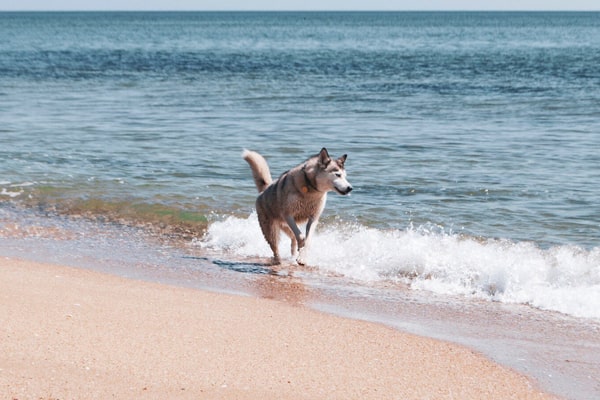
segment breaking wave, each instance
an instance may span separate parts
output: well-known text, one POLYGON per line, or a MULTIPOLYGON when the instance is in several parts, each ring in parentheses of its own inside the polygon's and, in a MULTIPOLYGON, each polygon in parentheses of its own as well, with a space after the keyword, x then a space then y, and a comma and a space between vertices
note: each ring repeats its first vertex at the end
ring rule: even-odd
MULTIPOLYGON (((483 239, 446 233, 442 230, 411 227, 405 230, 381 230, 360 225, 339 223, 321 224, 313 239, 307 262, 321 273, 333 273, 357 281, 368 283, 385 281, 403 283, 416 290, 425 290, 441 294, 458 295, 508 303, 526 304, 540 309, 556 311, 578 317, 600 319, 600 247, 588 250, 575 246, 562 245, 544 249, 531 242, 516 242, 499 239, 483 239)), ((204 248, 226 252, 241 257, 271 257, 270 249, 262 237, 255 212, 247 218, 229 217, 211 224, 199 245, 204 248)), ((286 237, 280 243, 283 255, 288 254, 286 237)))

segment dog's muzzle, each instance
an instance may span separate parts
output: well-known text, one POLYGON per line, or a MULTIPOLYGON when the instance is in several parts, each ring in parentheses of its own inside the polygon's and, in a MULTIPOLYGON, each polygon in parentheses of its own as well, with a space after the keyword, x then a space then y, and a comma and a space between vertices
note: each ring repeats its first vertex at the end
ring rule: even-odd
POLYGON ((348 195, 353 189, 354 188, 350 185, 344 188, 340 189, 336 187, 336 190, 339 194, 344 195, 348 195))

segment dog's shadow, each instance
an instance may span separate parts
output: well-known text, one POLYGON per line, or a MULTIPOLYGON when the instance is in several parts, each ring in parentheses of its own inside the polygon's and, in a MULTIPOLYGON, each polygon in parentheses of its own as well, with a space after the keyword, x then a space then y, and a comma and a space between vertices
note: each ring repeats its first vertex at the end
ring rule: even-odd
POLYGON ((271 299, 287 302, 293 304, 304 304, 310 295, 310 291, 305 287, 301 278, 296 277, 291 266, 288 268, 277 265, 273 266, 265 262, 253 261, 236 261, 219 259, 215 259, 207 257, 185 257, 188 258, 198 260, 209 263, 225 270, 246 274, 250 274, 256 277, 253 281, 252 291, 262 298, 271 299))
POLYGON ((210 261, 213 263, 213 264, 225 269, 227 269, 236 272, 252 274, 263 275, 278 275, 278 271, 275 270, 265 263, 255 262, 243 262, 227 260, 220 260, 214 259, 210 261))
POLYGON ((217 259, 206 257, 186 257, 184 258, 206 261, 221 268, 235 272, 259 275, 279 275, 279 271, 273 268, 270 264, 266 263, 245 261, 237 261, 217 259))

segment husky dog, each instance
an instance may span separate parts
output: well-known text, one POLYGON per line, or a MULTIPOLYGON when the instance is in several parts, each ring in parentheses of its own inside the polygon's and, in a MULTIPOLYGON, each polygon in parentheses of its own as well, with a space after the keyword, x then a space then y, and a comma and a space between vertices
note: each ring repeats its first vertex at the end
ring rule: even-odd
POLYGON ((273 253, 273 264, 280 264, 280 258, 278 246, 281 229, 291 240, 291 249, 292 255, 300 265, 304 265, 306 260, 306 248, 326 203, 326 199, 328 191, 334 191, 342 195, 348 195, 353 188, 347 180, 344 166, 347 156, 346 154, 336 160, 331 159, 325 147, 319 153, 297 166, 282 174, 277 180, 273 182, 267 162, 260 154, 245 149, 242 156, 250 165, 256 186, 260 194, 256 201, 256 209, 260 226, 266 240, 269 244, 273 253), (306 223, 306 233, 302 233, 297 224, 306 223))

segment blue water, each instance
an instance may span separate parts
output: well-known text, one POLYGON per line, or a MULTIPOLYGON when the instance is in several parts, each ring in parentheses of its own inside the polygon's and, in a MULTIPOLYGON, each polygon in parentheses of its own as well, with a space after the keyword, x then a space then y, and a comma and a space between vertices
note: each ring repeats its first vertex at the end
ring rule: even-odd
POLYGON ((582 316, 600 318, 600 184, 600 13, 370 13, 0 13, 0 203, 92 213, 150 204, 141 219, 154 212, 180 215, 169 224, 201 220, 208 234, 198 239, 201 248, 228 253, 233 257, 268 256, 252 213, 255 191, 247 164, 239 157, 244 147, 263 153, 276 176, 326 146, 334 156, 348 153, 348 178, 356 190, 349 199, 330 195, 321 226, 322 243, 329 241, 340 253, 316 247, 313 261, 319 268, 362 280, 402 280, 420 289, 480 296, 508 302, 520 302, 582 316))

